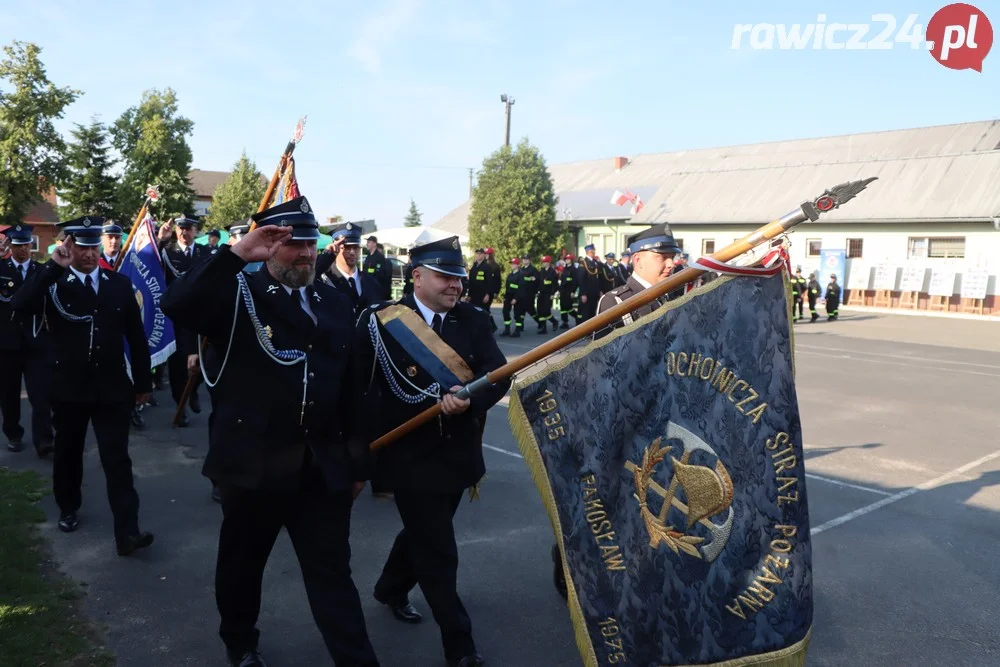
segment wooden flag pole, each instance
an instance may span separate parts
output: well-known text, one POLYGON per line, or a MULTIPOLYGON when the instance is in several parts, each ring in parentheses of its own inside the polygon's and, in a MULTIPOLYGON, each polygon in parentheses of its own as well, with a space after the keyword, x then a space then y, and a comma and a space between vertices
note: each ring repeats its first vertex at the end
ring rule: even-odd
MULTIPOLYGON (((631 312, 698 278, 707 272, 703 269, 687 268, 621 302, 610 309, 578 325, 467 385, 455 395, 459 398, 469 398, 489 386, 507 378, 552 354, 600 330, 631 312)), ((709 257, 719 262, 731 261, 763 243, 788 232, 797 225, 807 220, 817 221, 822 213, 832 210, 852 199, 877 178, 870 178, 841 184, 829 189, 814 200, 805 202, 792 211, 760 228, 744 238, 723 248, 709 257)), ((433 419, 441 413, 441 402, 434 405, 368 445, 372 451, 377 450, 433 419)))
MULTIPOLYGON (((297 124, 292 138, 287 144, 258 207, 257 214, 269 208, 275 190, 283 175, 296 146, 303 136, 306 117, 302 117, 297 124)), ((176 410, 173 425, 178 426, 183 415, 186 404, 195 387, 197 375, 193 373, 189 376, 176 410)), ((201 352, 204 353, 208 343, 207 338, 202 341, 201 352)), ((251 222, 249 231, 255 230, 256 222, 251 222)))
POLYGON ((144 218, 148 210, 149 201, 157 201, 160 195, 158 186, 148 186, 146 192, 146 196, 127 237, 125 241, 120 249, 113 268, 116 272, 119 269, 129 246, 132 242, 137 231, 139 225, 144 218))

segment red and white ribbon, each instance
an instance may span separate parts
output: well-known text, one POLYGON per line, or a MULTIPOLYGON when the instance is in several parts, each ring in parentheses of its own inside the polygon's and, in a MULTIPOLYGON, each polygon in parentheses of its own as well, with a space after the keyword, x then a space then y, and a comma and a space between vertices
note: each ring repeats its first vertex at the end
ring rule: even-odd
POLYGON ((778 275, 785 268, 791 276, 790 260, 785 242, 778 242, 762 258, 760 267, 737 266, 721 262, 710 257, 702 257, 688 267, 709 271, 713 271, 723 274, 742 276, 771 276, 778 275))

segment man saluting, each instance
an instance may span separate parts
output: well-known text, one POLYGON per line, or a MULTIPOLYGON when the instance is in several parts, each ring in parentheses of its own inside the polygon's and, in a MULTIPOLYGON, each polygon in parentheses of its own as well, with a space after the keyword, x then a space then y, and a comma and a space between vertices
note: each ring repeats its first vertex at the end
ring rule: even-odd
POLYGON ((483 664, 472 636, 471 621, 457 593, 458 550, 452 520, 465 490, 477 484, 485 472, 481 435, 488 410, 508 391, 510 380, 487 386, 465 398, 454 395, 460 384, 480 377, 506 363, 492 335, 488 314, 483 308, 459 301, 466 270, 457 236, 411 249, 415 291, 395 304, 369 309, 359 317, 357 347, 363 384, 362 389, 365 413, 380 416, 371 422, 369 437, 376 437, 440 401, 444 414, 388 445, 378 456, 379 471, 393 489, 403 525, 373 592, 402 622, 420 622, 421 616, 408 600, 408 594, 418 583, 441 630, 445 655, 451 667, 473 667, 483 664))
POLYGON ((354 419, 350 366, 354 316, 350 301, 329 285, 314 281, 319 227, 305 197, 299 197, 252 216, 258 227, 178 278, 166 291, 160 306, 168 317, 209 340, 219 368, 210 385, 212 407, 209 446, 202 473, 218 485, 223 512, 215 582, 216 600, 221 619, 219 632, 233 666, 263 667, 256 626, 261 602, 261 580, 271 551, 282 526, 287 530, 300 564, 314 619, 336 664, 369 667, 379 665, 366 631, 359 595, 350 574, 349 526, 353 499, 363 486, 364 472, 354 466, 347 445, 354 419), (250 262, 265 262, 261 269, 249 275, 243 270, 250 262))
POLYGON ((118 554, 126 556, 153 543, 153 534, 139 531, 138 517, 139 497, 133 485, 132 465, 128 452, 130 414, 134 406, 148 401, 152 387, 150 355, 140 312, 129 278, 99 266, 103 218, 84 217, 58 224, 69 236, 41 269, 30 276, 11 302, 14 310, 28 314, 45 314, 50 327, 54 362, 50 397, 55 431, 53 473, 54 495, 60 510, 59 530, 73 533, 80 523, 77 515, 82 503, 83 454, 88 426, 93 426, 107 483, 107 493, 114 519, 114 531, 118 554), (129 347, 130 370, 126 368, 125 340, 129 347))

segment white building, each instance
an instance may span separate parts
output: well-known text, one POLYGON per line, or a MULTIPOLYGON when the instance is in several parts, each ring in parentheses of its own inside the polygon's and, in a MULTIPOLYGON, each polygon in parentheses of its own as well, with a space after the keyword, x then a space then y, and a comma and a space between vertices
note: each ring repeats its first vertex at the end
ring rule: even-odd
MULTIPOLYGON (((792 263, 807 272, 820 269, 821 250, 842 249, 846 254, 847 296, 856 303, 863 284, 868 304, 874 301, 876 272, 883 289, 892 279, 893 306, 899 301, 899 291, 920 282, 920 308, 928 307, 928 291, 942 292, 949 272, 954 272, 950 310, 962 308, 961 295, 987 274, 984 313, 1000 311, 1000 120, 952 125, 604 159, 549 166, 559 200, 558 213, 576 231, 577 247, 566 250, 579 254, 586 243, 594 243, 599 255, 622 252, 626 237, 655 222, 666 220, 691 256, 712 253, 838 183, 874 176, 879 178, 845 207, 824 214, 817 223, 805 222, 790 235, 792 263), (645 206, 635 215, 609 201, 614 190, 627 190, 641 197, 645 206)), ((433 225, 454 233, 468 234, 469 200, 433 225)))

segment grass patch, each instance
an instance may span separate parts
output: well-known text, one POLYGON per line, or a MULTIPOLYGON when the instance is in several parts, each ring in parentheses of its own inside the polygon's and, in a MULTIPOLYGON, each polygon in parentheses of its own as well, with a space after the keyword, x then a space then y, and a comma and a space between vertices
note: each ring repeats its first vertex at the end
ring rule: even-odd
POLYGON ((94 625, 77 612, 76 601, 81 595, 80 587, 71 583, 55 569, 48 557, 46 546, 36 526, 47 518, 38 503, 48 491, 48 483, 34 471, 16 471, 0 467, 0 654, 4 667, 110 667, 116 661, 103 645, 94 625))

